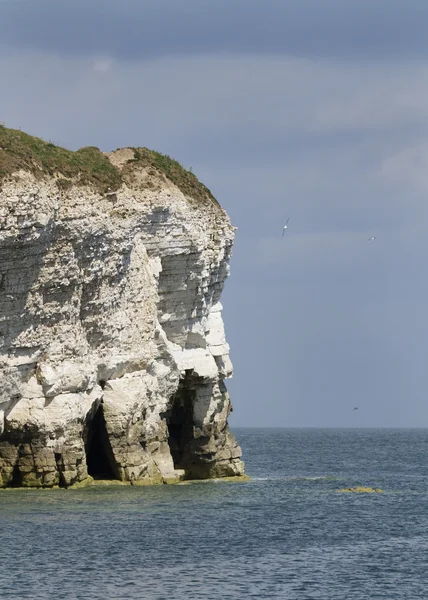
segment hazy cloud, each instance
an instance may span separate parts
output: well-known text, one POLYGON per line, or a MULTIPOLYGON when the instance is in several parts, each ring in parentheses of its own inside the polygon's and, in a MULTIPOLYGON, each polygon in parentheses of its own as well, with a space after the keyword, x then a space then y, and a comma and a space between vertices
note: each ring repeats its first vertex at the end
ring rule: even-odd
POLYGON ((93 60, 93 69, 95 72, 106 73, 110 71, 113 67, 113 61, 107 58, 98 58, 93 60))
POLYGON ((405 186, 410 187, 410 189, 418 188, 426 192, 428 189, 428 139, 426 139, 410 147, 405 147, 385 158, 381 166, 381 174, 388 181, 405 186))

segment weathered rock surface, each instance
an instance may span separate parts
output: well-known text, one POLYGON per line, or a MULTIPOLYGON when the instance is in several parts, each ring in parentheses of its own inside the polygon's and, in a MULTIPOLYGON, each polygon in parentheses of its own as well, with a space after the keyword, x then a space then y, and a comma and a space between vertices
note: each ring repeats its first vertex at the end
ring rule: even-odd
POLYGON ((58 185, 59 174, 35 174, 24 168, 1 180, 0 203, 0 486, 69 486, 87 480, 88 476, 134 482, 170 482, 185 479, 242 475, 241 451, 226 424, 231 407, 224 380, 233 374, 221 316, 220 297, 227 272, 235 232, 225 212, 209 195, 196 199, 186 195, 160 171, 132 164, 134 150, 124 149, 108 155, 113 165, 125 174, 118 189, 102 191, 89 184, 58 185))

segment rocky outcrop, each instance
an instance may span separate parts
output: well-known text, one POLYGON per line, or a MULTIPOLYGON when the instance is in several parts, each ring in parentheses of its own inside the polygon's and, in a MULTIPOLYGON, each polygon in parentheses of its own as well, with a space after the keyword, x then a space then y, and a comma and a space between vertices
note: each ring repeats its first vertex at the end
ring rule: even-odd
POLYGON ((68 486, 89 480, 88 476, 137 483, 172 482, 182 479, 236 476, 243 474, 242 454, 226 423, 232 406, 224 382, 233 373, 221 315, 220 297, 228 271, 234 231, 225 212, 191 173, 181 173, 182 181, 169 168, 179 169, 175 162, 164 163, 137 149, 122 149, 104 157, 114 176, 114 185, 98 184, 96 170, 84 179, 80 171, 70 173, 61 163, 57 170, 49 162, 49 175, 41 152, 19 165, 8 143, 0 149, 0 399, 0 486, 68 486))

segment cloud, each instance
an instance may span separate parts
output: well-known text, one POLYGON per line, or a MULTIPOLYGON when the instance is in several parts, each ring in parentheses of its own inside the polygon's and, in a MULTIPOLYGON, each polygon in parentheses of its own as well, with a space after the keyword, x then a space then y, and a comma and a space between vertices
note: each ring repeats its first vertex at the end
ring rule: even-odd
POLYGON ((71 2, 59 2, 55 0, 3 0, 4 9, 0 23, 0 40, 16 48, 57 52, 69 56, 83 56, 108 53, 118 59, 137 60, 179 55, 186 56, 204 53, 251 54, 283 54, 313 57, 334 57, 341 60, 394 57, 398 60, 411 57, 426 58, 428 53, 426 42, 426 24, 428 17, 428 6, 425 0, 413 0, 404 6, 403 0, 362 0, 345 3, 341 0, 271 0, 267 3, 262 0, 153 0, 75 0, 71 2))
POLYGON ((93 70, 96 72, 102 73, 106 73, 112 70, 113 66, 113 62, 111 59, 105 58, 98 58, 93 61, 93 70))
POLYGON ((428 190, 428 139, 413 146, 403 148, 396 153, 386 157, 382 163, 380 171, 385 180, 411 189, 415 188, 425 192, 428 190))
POLYGON ((10 83, 3 91, 2 108, 6 121, 8 112, 17 115, 21 112, 23 122, 28 114, 43 114, 43 106, 33 102, 29 111, 23 101, 30 94, 41 95, 46 92, 45 106, 55 104, 56 99, 66 96, 71 100, 64 105, 84 121, 93 121, 89 116, 92 102, 96 102, 100 111, 114 116, 116 125, 125 133, 152 135, 156 129, 163 142, 164 134, 191 136, 194 144, 209 142, 214 148, 232 152, 239 146, 239 155, 260 162, 258 145, 266 143, 267 159, 271 165, 288 147, 293 146, 293 156, 316 152, 328 141, 330 148, 347 141, 333 136, 354 136, 353 145, 366 145, 366 133, 386 133, 386 138, 377 140, 378 149, 387 144, 402 143, 403 136, 428 133, 428 79, 425 65, 396 65, 392 68, 379 63, 348 65, 330 61, 317 61, 287 57, 236 57, 207 56, 134 62, 113 61, 109 56, 95 55, 84 58, 62 58, 55 54, 13 53, 3 47, 0 51, 0 71, 10 83), (94 71, 111 73, 108 80, 94 79, 92 75, 94 71), (126 104, 128 108, 125 114, 121 108, 126 104))

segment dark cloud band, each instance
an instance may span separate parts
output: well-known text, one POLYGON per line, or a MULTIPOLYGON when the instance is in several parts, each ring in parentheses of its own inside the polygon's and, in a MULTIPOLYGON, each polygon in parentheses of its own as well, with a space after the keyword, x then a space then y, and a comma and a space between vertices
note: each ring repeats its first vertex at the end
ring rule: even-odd
POLYGON ((74 0, 68 3, 51 0, 0 0, 0 37, 2 44, 74 55, 106 53, 114 57, 129 60, 182 54, 187 55, 206 53, 269 53, 308 56, 330 56, 347 58, 427 56, 426 25, 428 21, 428 2, 424 0, 315 0, 180 0, 74 0))

